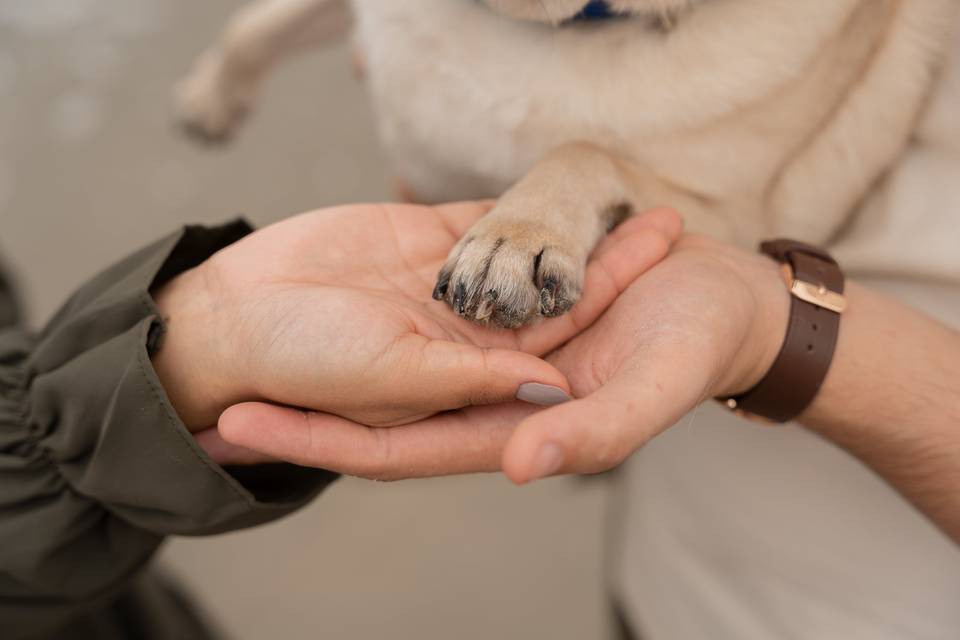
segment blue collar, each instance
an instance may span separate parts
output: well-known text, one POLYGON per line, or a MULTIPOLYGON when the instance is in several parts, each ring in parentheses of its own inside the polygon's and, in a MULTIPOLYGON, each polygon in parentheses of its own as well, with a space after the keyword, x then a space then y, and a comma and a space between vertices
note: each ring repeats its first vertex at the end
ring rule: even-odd
POLYGON ((610 6, 608 0, 591 0, 577 15, 570 19, 570 21, 584 21, 622 17, 623 15, 613 10, 610 6))
POLYGON ((591 0, 580 12, 563 22, 563 24, 568 24, 572 22, 578 22, 600 20, 626 17, 627 14, 621 13, 616 11, 610 7, 608 0, 591 0))

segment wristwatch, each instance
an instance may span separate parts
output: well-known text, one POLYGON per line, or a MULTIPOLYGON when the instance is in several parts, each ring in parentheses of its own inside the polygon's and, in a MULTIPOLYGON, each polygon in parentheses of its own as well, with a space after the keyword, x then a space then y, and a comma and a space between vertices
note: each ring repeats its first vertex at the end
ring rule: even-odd
POLYGON ((730 410, 773 423, 785 423, 800 415, 814 400, 826 376, 833 358, 839 331, 840 318, 847 305, 844 295, 845 277, 837 262, 824 250, 786 238, 762 242, 759 250, 781 264, 783 275, 791 295, 789 319, 784 342, 771 368, 761 381, 751 389, 739 395, 720 399, 730 410))

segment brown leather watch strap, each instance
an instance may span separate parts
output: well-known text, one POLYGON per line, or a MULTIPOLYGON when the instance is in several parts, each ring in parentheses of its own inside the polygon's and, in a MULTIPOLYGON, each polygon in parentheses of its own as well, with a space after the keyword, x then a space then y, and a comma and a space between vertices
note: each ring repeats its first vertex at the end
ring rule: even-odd
POLYGON ((791 292, 791 304, 789 321, 783 345, 769 372, 755 387, 736 397, 724 399, 729 408, 781 423, 789 421, 802 413, 815 398, 828 372, 835 350, 839 329, 840 316, 845 305, 843 297, 845 278, 836 261, 826 252, 815 247, 791 240, 780 239, 762 243, 759 250, 788 267, 788 282, 791 292))

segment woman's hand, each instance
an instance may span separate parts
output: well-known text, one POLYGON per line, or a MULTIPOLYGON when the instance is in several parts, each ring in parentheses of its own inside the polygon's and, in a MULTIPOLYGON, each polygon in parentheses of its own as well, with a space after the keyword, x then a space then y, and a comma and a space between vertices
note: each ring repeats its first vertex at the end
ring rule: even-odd
MULTIPOLYGON (((551 403, 563 398, 570 388, 563 374, 536 356, 547 353, 593 322, 632 280, 663 257, 680 232, 680 221, 673 212, 657 211, 624 223, 599 247, 589 265, 584 299, 568 314, 516 332, 482 328, 454 315, 444 304, 431 300, 432 285, 443 260, 460 235, 489 208, 485 204, 471 203, 432 208, 394 205, 345 206, 301 215, 254 233, 162 287, 155 295, 169 330, 154 362, 163 384, 184 422, 195 432, 214 425, 224 409, 240 402, 256 400, 323 411, 369 425, 386 426, 407 423, 443 410, 522 399, 551 403)), ((201 441, 217 447, 208 434, 201 441)))

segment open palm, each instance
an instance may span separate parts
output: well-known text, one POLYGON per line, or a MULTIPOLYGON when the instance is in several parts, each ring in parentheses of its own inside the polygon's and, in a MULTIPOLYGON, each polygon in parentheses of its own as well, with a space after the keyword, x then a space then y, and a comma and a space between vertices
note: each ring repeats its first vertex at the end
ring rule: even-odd
POLYGON ((223 250, 190 276, 204 286, 209 329, 193 339, 214 345, 210 361, 220 373, 217 388, 227 390, 216 404, 218 411, 238 402, 256 400, 323 411, 376 427, 403 424, 443 410, 514 399, 521 384, 534 382, 570 390, 564 375, 537 356, 547 353, 590 325, 631 281, 663 257, 679 231, 671 217, 652 213, 627 222, 602 244, 589 264, 584 298, 568 315, 515 331, 481 327, 459 317, 430 296, 437 273, 453 244, 489 207, 479 202, 430 208, 402 205, 369 205, 341 207, 304 214, 268 227, 223 250))

